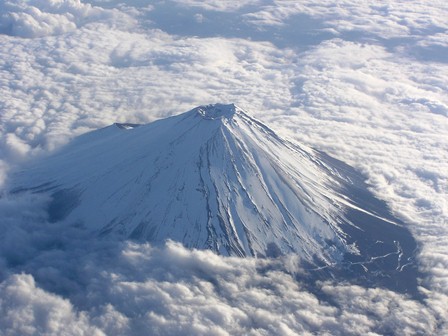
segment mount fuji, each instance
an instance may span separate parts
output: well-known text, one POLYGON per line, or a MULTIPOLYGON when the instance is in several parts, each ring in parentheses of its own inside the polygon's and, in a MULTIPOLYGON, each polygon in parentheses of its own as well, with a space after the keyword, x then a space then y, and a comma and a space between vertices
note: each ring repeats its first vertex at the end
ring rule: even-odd
POLYGON ((262 123, 234 105, 217 104, 198 107, 186 113, 144 125, 128 124, 116 124, 81 136, 51 156, 31 163, 12 177, 11 189, 15 194, 28 192, 48 195, 48 221, 60 226, 69 225, 89 230, 100 239, 130 239, 157 245, 169 239, 180 242, 188 248, 209 249, 219 254, 232 256, 275 257, 291 253, 297 253, 305 265, 317 274, 351 274, 352 278, 390 285, 400 284, 409 290, 416 285, 415 265, 413 260, 416 248, 415 240, 402 222, 393 216, 384 202, 376 198, 369 192, 363 176, 351 167, 319 151, 284 139, 262 123))

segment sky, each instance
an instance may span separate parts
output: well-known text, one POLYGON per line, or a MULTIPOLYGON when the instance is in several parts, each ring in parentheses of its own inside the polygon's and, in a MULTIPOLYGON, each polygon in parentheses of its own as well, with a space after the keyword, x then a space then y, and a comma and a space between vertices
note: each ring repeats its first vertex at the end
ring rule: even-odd
POLYGON ((195 0, 150 1, 0 0, 0 335, 121 335, 162 334, 205 335, 295 335, 409 335, 448 334, 448 110, 448 5, 444 1, 388 0, 379 2, 347 0, 294 1, 282 0, 201 1, 195 0), (280 133, 283 136, 324 151, 364 172, 373 193, 388 203, 395 215, 405 220, 419 245, 418 264, 423 275, 420 281, 421 300, 380 288, 368 288, 328 280, 311 290, 297 280, 299 256, 286 256, 278 260, 241 259, 216 256, 208 251, 189 251, 173 241, 156 248, 148 244, 93 242, 86 232, 75 228, 64 232, 47 221, 45 209, 48 199, 34 195, 15 195, 8 193, 8 178, 24 164, 52 153, 78 135, 118 122, 146 123, 189 110, 197 105, 233 102, 280 133))

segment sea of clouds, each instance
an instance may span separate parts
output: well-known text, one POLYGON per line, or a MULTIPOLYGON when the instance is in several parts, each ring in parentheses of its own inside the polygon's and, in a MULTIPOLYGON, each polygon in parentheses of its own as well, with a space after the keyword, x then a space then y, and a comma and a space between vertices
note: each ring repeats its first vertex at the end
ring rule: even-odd
POLYGON ((443 335, 448 333, 448 25, 448 5, 440 1, 400 1, 362 2, 353 0, 289 1, 284 0, 208 1, 187 0, 155 1, 0 0, 0 335, 145 335, 149 334, 234 335, 309 335, 443 335), (55 224, 48 223, 44 209, 48 199, 34 195, 8 195, 8 176, 26 162, 49 154, 80 134, 117 122, 145 123, 214 102, 234 102, 287 137, 309 144, 349 163, 365 173, 375 195, 387 201, 396 215, 404 219, 419 243, 418 262, 424 278, 420 279, 421 300, 380 288, 369 288, 328 281, 307 289, 300 279, 299 255, 273 260, 223 258, 206 251, 189 251, 173 241, 160 248, 127 242, 117 244, 92 238, 80 228, 62 230, 55 224))

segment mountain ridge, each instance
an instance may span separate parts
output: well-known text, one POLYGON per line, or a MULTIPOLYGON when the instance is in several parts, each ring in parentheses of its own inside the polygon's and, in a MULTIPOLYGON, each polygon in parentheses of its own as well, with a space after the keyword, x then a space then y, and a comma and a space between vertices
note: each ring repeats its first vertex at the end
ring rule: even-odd
POLYGON ((46 193, 52 198, 48 206, 49 221, 61 225, 83 226, 101 239, 129 239, 161 245, 168 239, 180 242, 189 248, 210 249, 219 254, 234 256, 274 257, 295 252, 312 270, 337 267, 353 272, 385 269, 397 270, 411 264, 416 246, 415 241, 400 221, 392 216, 384 202, 379 201, 368 191, 362 176, 349 166, 321 152, 284 139, 264 124, 233 104, 215 104, 196 107, 189 112, 144 125, 128 124, 115 124, 79 137, 56 153, 43 160, 31 163, 28 168, 16 174, 13 183, 16 192, 46 193), (375 228, 386 231, 387 238, 375 228))

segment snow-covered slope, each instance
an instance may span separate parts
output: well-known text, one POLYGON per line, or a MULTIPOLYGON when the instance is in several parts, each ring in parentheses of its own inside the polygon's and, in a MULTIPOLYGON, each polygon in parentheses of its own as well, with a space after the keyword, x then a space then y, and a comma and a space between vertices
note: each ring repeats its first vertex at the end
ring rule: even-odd
POLYGON ((405 264, 415 248, 415 243, 410 235, 388 212, 387 207, 368 192, 361 176, 348 166, 318 151, 287 141, 234 105, 217 104, 198 107, 186 113, 145 125, 117 124, 83 135, 52 156, 33 164, 17 174, 12 181, 14 192, 30 191, 50 194, 52 199, 48 208, 49 220, 64 225, 82 226, 101 237, 129 238, 158 244, 170 239, 181 242, 188 247, 213 250, 224 255, 247 256, 275 256, 296 251, 306 262, 323 267, 339 263, 348 263, 365 268, 376 260, 393 256, 392 268, 397 270, 405 264))

